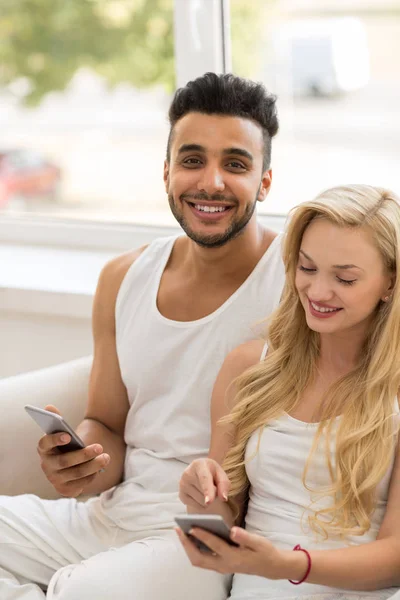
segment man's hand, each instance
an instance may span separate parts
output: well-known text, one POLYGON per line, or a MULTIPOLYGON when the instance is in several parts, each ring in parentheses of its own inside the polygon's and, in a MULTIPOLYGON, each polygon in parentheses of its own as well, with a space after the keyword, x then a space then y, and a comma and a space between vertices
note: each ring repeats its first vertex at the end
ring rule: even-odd
POLYGON ((228 499, 228 495, 230 487, 230 482, 225 472, 219 464, 214 460, 207 458, 194 460, 184 471, 180 481, 180 491, 179 496, 181 501, 187 506, 197 510, 205 507, 212 503, 217 497, 226 502, 228 499))
MULTIPOLYGON (((58 450, 58 446, 66 445, 70 442, 71 438, 69 434, 63 433, 55 433, 57 434, 45 435, 39 440, 37 449, 41 460, 41 467, 47 478, 60 495, 67 497, 76 497, 85 492, 85 488, 94 480, 100 470, 107 466, 110 460, 110 456, 104 453, 101 445, 97 444, 93 444, 79 450, 68 452, 63 454, 58 450)), ((57 408, 49 404, 45 409, 60 415, 60 413, 57 408)))

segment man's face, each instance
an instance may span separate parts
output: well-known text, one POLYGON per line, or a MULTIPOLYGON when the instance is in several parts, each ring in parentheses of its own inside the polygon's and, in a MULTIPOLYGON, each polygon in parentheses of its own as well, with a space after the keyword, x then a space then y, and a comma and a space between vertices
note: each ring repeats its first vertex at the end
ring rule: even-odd
POLYGON ((175 217, 187 235, 198 244, 207 247, 218 247, 237 236, 245 227, 252 217, 257 200, 262 202, 268 193, 271 182, 271 170, 263 172, 263 137, 261 127, 249 119, 227 116, 202 114, 193 112, 186 115, 175 124, 170 151, 170 163, 166 162, 164 168, 164 179, 170 206, 175 217))

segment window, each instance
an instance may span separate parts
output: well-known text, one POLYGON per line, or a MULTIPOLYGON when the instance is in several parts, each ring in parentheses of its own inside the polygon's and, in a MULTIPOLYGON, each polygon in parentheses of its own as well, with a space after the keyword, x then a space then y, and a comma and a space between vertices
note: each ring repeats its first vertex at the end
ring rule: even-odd
POLYGON ((234 73, 263 81, 278 96, 281 130, 274 142, 272 155, 273 183, 271 193, 261 210, 271 213, 285 213, 295 204, 311 198, 327 187, 347 183, 365 183, 388 187, 400 193, 400 173, 397 165, 399 149, 400 123, 400 7, 396 0, 259 0, 247 3, 237 0, 231 0, 232 58, 234 73))
POLYGON ((168 131, 166 114, 171 95, 175 88, 174 33, 174 0, 29 0, 2 0, 0 8, 0 123, 2 134, 0 153, 0 209, 3 215, 46 215, 71 218, 158 223, 169 217, 162 178, 162 168, 168 131))
POLYGON ((0 4, 0 123, 2 134, 0 150, 0 211, 3 216, 39 216, 120 223, 140 223, 157 226, 174 224, 166 199, 161 175, 168 132, 167 110, 175 87, 208 70, 230 70, 230 57, 234 73, 261 81, 278 96, 281 129, 272 147, 273 188, 261 211, 272 215, 284 214, 297 203, 312 197, 325 187, 348 182, 362 182, 382 185, 400 192, 400 176, 397 166, 398 142, 400 131, 400 10, 396 0, 189 0, 3 0, 0 4), (189 52, 200 41, 200 52, 189 52))

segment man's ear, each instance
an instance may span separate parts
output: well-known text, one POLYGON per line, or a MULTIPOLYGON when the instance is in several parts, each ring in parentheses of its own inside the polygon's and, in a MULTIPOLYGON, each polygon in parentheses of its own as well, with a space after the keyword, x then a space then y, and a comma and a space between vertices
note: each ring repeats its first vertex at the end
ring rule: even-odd
POLYGON ((164 162, 164 167, 163 178, 166 192, 168 193, 169 185, 169 163, 166 159, 164 162))
POLYGON ((265 200, 270 190, 270 189, 272 182, 272 171, 270 168, 269 170, 264 172, 261 182, 260 187, 257 198, 257 201, 262 202, 265 200))

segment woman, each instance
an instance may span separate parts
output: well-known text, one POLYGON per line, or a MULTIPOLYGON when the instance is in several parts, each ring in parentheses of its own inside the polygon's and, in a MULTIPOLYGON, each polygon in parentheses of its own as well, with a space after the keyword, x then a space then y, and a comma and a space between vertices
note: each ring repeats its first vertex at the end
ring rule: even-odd
POLYGON ((186 470, 181 481, 180 495, 189 512, 220 513, 231 527, 231 538, 240 545, 236 548, 197 527, 191 533, 214 552, 201 553, 190 538, 177 531, 192 564, 223 573, 234 573, 231 600, 313 598, 320 600, 372 598, 380 600, 391 596, 400 584, 400 463, 397 441, 400 376, 400 208, 397 197, 387 190, 362 185, 333 188, 294 209, 286 234, 284 256, 287 280, 282 300, 269 325, 266 345, 257 340, 239 347, 227 357, 216 382, 212 402, 213 431, 209 458, 195 461, 186 470))

